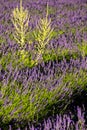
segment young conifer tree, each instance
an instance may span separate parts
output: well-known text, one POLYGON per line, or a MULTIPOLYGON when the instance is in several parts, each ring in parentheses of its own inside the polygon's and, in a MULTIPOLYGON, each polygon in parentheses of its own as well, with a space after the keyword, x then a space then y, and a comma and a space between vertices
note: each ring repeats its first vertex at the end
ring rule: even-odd
POLYGON ((18 9, 18 6, 13 10, 12 15, 12 21, 15 28, 14 34, 14 38, 17 42, 18 43, 21 45, 22 48, 25 43, 25 40, 28 27, 29 17, 28 10, 23 8, 22 4, 22 0, 20 0, 20 6, 18 9))
POLYGON ((39 24, 37 26, 38 33, 34 32, 34 36, 35 40, 37 43, 36 47, 35 48, 37 51, 37 56, 35 60, 36 62, 36 65, 41 57, 42 59, 42 55, 44 54, 46 47, 46 46, 49 42, 52 36, 53 28, 51 28, 51 19, 48 19, 48 3, 47 5, 47 10, 46 17, 39 20, 39 24))

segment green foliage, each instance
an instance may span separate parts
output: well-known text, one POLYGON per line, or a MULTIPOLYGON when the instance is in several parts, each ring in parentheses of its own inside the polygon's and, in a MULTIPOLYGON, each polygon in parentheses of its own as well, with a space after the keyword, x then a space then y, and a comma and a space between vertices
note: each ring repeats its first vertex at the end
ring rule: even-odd
POLYGON ((10 63, 12 56, 11 52, 7 53, 9 54, 2 55, 1 60, 0 58, 0 63, 3 68, 6 69, 6 66, 10 63))
POLYGON ((26 51, 22 49, 23 50, 19 50, 18 53, 19 57, 20 55, 20 62, 27 64, 28 64, 29 61, 28 56, 29 56, 27 51, 26 51))
POLYGON ((5 40, 1 35, 0 37, 0 44, 4 43, 5 41, 5 40))
POLYGON ((52 6, 51 5, 48 9, 48 14, 55 14, 56 12, 56 8, 52 6))
POLYGON ((52 106, 52 104, 58 102, 56 103, 61 102, 61 96, 64 92, 62 86, 57 86, 52 90, 49 91, 47 88, 45 88, 39 84, 39 86, 36 85, 35 88, 32 89, 32 86, 28 86, 25 90, 23 85, 18 83, 19 82, 14 82, 10 81, 12 82, 8 82, 8 84, 3 86, 0 91, 2 96, 1 98, 0 117, 3 116, 3 122, 8 122, 13 119, 17 119, 18 121, 25 120, 32 121, 32 123, 35 119, 37 121, 43 117, 46 116, 49 110, 45 108, 48 108, 48 106, 52 106))
POLYGON ((11 32, 9 35, 9 38, 12 40, 14 40, 14 36, 11 32))
POLYGON ((1 89, 1 95, 2 95, 1 99, 3 102, 3 103, 0 110, 1 110, 0 116, 1 114, 3 117, 3 122, 8 121, 8 123, 11 119, 12 118, 11 113, 18 108, 18 107, 20 103, 20 94, 18 94, 17 89, 18 87, 19 91, 18 89, 19 92, 22 87, 23 86, 21 86, 15 82, 11 83, 10 81, 8 84, 2 86, 1 89))
POLYGON ((57 38, 61 35, 65 33, 65 30, 59 30, 61 29, 57 30, 53 30, 51 34, 51 40, 53 38, 57 38))
POLYGON ((52 30, 54 31, 50 34, 52 35, 51 38, 57 38, 58 36, 58 31, 52 30))
POLYGON ((11 81, 4 85, 0 87, 1 96, 0 103, 0 117, 4 116, 3 117, 3 122, 8 122, 12 120, 13 119, 17 119, 17 121, 26 120, 32 122, 36 121, 37 122, 42 119, 42 118, 47 116, 49 112, 57 113, 56 112, 56 110, 61 113, 65 111, 70 103, 71 100, 70 99, 71 96, 75 90, 78 90, 79 94, 82 90, 86 90, 87 80, 86 72, 82 70, 79 71, 75 73, 73 72, 68 72, 64 75, 61 83, 56 85, 55 87, 49 90, 49 88, 44 88, 43 86, 39 81, 36 85, 36 82, 35 85, 34 89, 31 83, 31 86, 30 83, 26 89, 25 90, 25 86, 16 81, 15 82, 11 81), (54 109, 54 106, 55 108, 57 104, 57 108, 54 109), (68 104, 67 102, 68 100, 68 104))
POLYGON ((31 55, 27 50, 26 52, 23 48, 21 51, 20 49, 17 53, 18 57, 19 55, 19 61, 21 65, 21 63, 26 67, 30 67, 30 68, 34 66, 35 65, 35 61, 31 59, 33 58, 32 57, 31 55))
POLYGON ((85 25, 83 28, 80 28, 81 33, 87 32, 87 29, 85 25))
POLYGON ((12 64, 12 67, 15 68, 16 66, 21 67, 20 59, 18 57, 17 52, 13 53, 11 52, 6 53, 8 54, 2 55, 2 56, 0 60, 0 63, 3 69, 4 68, 6 70, 8 65, 11 64, 12 64))
MULTIPOLYGON (((61 58, 65 57, 69 59, 70 58, 69 54, 69 50, 67 49, 62 49, 61 51, 59 47, 56 54, 53 49, 51 52, 50 50, 49 54, 46 50, 46 47, 49 42, 51 38, 56 37, 59 35, 61 35, 66 31, 62 30, 57 31, 59 32, 53 30, 51 27, 51 19, 48 19, 48 11, 49 13, 48 4, 47 7, 47 11, 46 18, 40 19, 38 26, 37 24, 37 29, 32 33, 34 34, 33 37, 28 31, 28 34, 26 34, 26 37, 24 33, 24 36, 21 35, 21 37, 19 37, 20 41, 21 44, 23 41, 24 38, 25 40, 26 42, 27 38, 28 38, 30 42, 29 41, 30 45, 35 39, 36 43, 35 46, 35 50, 34 52, 36 56, 34 60, 32 60, 30 55, 28 56, 29 53, 25 52, 23 49, 19 52, 18 53, 18 54, 20 58, 20 63, 22 62, 24 66, 33 67, 33 66, 38 64, 39 63, 43 60, 46 61, 56 59, 58 56, 60 60, 61 58), (30 39, 28 35, 30 35, 31 35, 31 39, 30 39), (23 37, 24 37, 22 40, 20 39, 23 37), (56 55, 57 53, 57 57, 56 55)), ((23 23, 24 21, 22 20, 25 19, 27 20, 28 18, 28 11, 23 9, 22 4, 22 0, 20 3, 20 9, 16 8, 15 10, 14 8, 13 15, 15 19, 16 20, 16 18, 20 18, 21 19, 17 19, 20 21, 19 24, 22 25, 24 25, 24 27, 19 27, 21 28, 25 28, 26 25, 29 26, 26 24, 27 25, 21 24, 21 20, 23 23), (20 17, 18 17, 18 16, 19 13, 19 16, 22 16, 20 17), (23 11, 25 12, 23 15, 23 11), (23 16, 23 19, 22 18, 23 16)), ((13 21, 14 26, 17 31, 19 30, 20 32, 24 32, 23 30, 21 31, 18 29, 19 25, 17 27, 17 25, 15 26, 16 22, 19 23, 17 21, 14 23, 13 21)))
POLYGON ((84 41, 80 44, 78 44, 78 48, 83 58, 86 56, 87 56, 87 41, 84 41))
POLYGON ((22 46, 25 44, 25 40, 26 34, 28 27, 29 17, 27 9, 24 9, 22 6, 22 0, 20 0, 20 6, 19 10, 18 7, 15 8, 12 13, 12 21, 15 28, 15 31, 14 38, 17 42, 18 43, 22 46))
MULTIPOLYGON (((48 19, 48 4, 47 7, 47 11, 46 18, 40 19, 39 24, 37 27, 37 29, 38 33, 34 32, 34 37, 36 42, 37 41, 38 43, 35 47, 36 53, 35 51, 36 56, 35 61, 31 60, 31 61, 28 60, 30 59, 26 58, 27 53, 23 54, 24 53, 23 51, 25 50, 22 50, 22 54, 21 52, 19 52, 21 59, 25 65, 27 64, 28 66, 29 62, 31 62, 31 65, 29 66, 33 66, 34 62, 35 63, 37 64, 40 58, 44 52, 45 50, 46 45, 48 44, 50 39, 51 39, 52 35, 51 36, 53 29, 51 29, 51 19, 48 19)), ((24 46, 26 40, 26 36, 29 36, 26 33, 28 26, 28 22, 29 20, 28 15, 28 11, 23 9, 25 8, 22 7, 22 1, 20 1, 20 9, 18 9, 18 7, 13 10, 12 17, 12 21, 14 25, 15 29, 15 34, 14 38, 16 39, 19 44, 21 44, 21 47, 23 47, 23 44, 24 46)), ((28 42, 31 43, 33 42, 28 42)))
POLYGON ((68 53, 69 55, 69 49, 67 48, 62 47, 58 47, 57 52, 58 57, 60 55, 61 55, 65 57, 68 53))
POLYGON ((36 46, 35 46, 37 53, 36 63, 37 63, 40 57, 40 55, 41 57, 44 52, 46 48, 46 46, 49 42, 52 36, 51 34, 53 31, 53 29, 51 27, 51 19, 48 19, 48 4, 47 6, 47 11, 46 18, 40 19, 38 26, 37 24, 38 33, 34 32, 35 41, 37 42, 36 46))
POLYGON ((56 53, 55 53, 54 49, 50 50, 45 51, 44 55, 43 53, 43 58, 44 62, 57 59, 56 53))
POLYGON ((65 33, 65 31, 63 30, 59 30, 58 33, 58 35, 61 35, 65 33))
POLYGON ((8 65, 11 64, 14 69, 17 67, 19 68, 28 67, 32 68, 35 64, 35 62, 36 61, 32 60, 32 57, 30 53, 22 49, 23 50, 19 50, 13 53, 14 52, 8 52, 7 54, 3 55, 1 55, 0 62, 0 63, 3 69, 4 68, 6 70, 8 65))
POLYGON ((31 31, 29 32, 28 30, 25 38, 26 43, 29 43, 30 46, 33 42, 34 40, 33 34, 33 31, 31 31))
POLYGON ((73 33, 71 34, 76 34, 76 28, 72 28, 69 30, 73 33))
POLYGON ((64 57, 68 62, 72 56, 73 59, 77 59, 79 56, 78 52, 74 51, 76 50, 71 50, 67 48, 61 47, 57 47, 59 48, 48 50, 46 50, 42 56, 43 56, 43 60, 44 62, 48 61, 52 60, 50 61, 59 60, 59 61, 63 60, 64 57))
POLYGON ((63 79, 63 83, 67 85, 67 86, 65 87, 70 88, 71 92, 73 89, 73 91, 78 90, 79 94, 82 90, 84 90, 87 84, 87 78, 86 74, 87 76, 86 71, 83 71, 82 68, 79 72, 75 73, 74 72, 72 73, 68 73, 68 71, 63 79))

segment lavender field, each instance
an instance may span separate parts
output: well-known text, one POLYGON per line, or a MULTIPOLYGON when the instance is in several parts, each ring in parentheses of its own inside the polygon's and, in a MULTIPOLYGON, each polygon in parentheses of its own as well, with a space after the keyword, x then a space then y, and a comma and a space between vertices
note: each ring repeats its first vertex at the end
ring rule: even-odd
POLYGON ((0 130, 87 130, 87 0, 24 0, 0 0, 0 130))

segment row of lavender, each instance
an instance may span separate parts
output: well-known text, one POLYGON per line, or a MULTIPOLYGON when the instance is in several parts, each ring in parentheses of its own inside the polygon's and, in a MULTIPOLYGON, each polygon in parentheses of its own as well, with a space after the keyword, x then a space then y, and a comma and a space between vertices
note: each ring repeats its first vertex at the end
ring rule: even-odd
MULTIPOLYGON (((70 63, 66 63, 66 61, 62 61, 61 64, 56 63, 52 65, 51 61, 46 68, 43 62, 42 67, 43 71, 41 73, 40 66, 41 68, 40 64, 36 69, 36 67, 29 70, 30 69, 21 70, 23 71, 18 71, 16 68, 14 72, 13 73, 11 66, 10 68, 9 75, 7 71, 7 75, 4 71, 1 72, 2 78, 2 82, 1 87, 3 84, 3 88, 1 88, 2 95, 0 96, 2 97, 1 104, 3 104, 3 107, 1 108, 1 112, 0 114, 4 116, 1 121, 3 120, 3 122, 11 122, 12 124, 11 120, 15 118, 16 119, 13 125, 12 126, 16 123, 16 121, 20 124, 19 122, 22 118, 26 120, 27 119, 31 120, 34 124, 38 121, 41 121, 44 116, 43 117, 43 112, 46 117, 48 112, 51 113, 50 116, 57 113, 69 111, 70 107, 68 106, 73 103, 73 97, 79 95, 81 95, 84 89, 85 93, 84 94, 86 95, 86 91, 87 78, 86 74, 87 70, 87 64, 84 59, 81 64, 78 59, 77 61, 70 60, 72 61, 70 63), (40 89, 37 91, 35 88, 38 86, 36 85, 38 85, 40 89), (29 96, 29 89, 31 90, 32 94, 29 96), (38 111, 38 113, 39 118, 35 117, 38 111), (31 108, 30 110, 29 102, 32 104, 31 108), (47 113, 44 113, 45 109, 47 109, 47 113), (30 117, 29 109, 32 113, 30 117), (37 101, 35 98, 35 93, 37 97, 37 101), (28 98, 31 97, 31 103, 28 98), (37 108, 36 106, 36 101, 38 104, 37 108), (47 88, 49 90, 48 91, 45 89, 43 88, 47 88), (58 105, 56 106, 55 107, 55 102, 58 105), (31 89, 35 89, 36 90, 34 91, 31 89), (33 109, 36 107, 37 110, 33 109), (32 96, 33 92, 34 94, 32 98, 32 96), (57 111, 54 111, 54 107, 55 109, 57 111), (49 99, 48 101, 48 97, 50 97, 49 99), (23 105, 22 107, 21 109, 21 105, 23 105), (26 98, 27 100, 27 101, 25 100, 26 98), (33 110, 34 112, 34 113, 32 112, 33 110), (43 89, 43 93, 42 91, 43 89), (47 92, 47 96, 46 94, 47 92), (28 97, 27 95, 28 93, 28 97), (42 96, 42 100, 41 98, 42 96), (13 105, 14 103, 14 107, 13 105), (16 110, 15 108, 16 106, 16 110), (27 115, 26 113, 27 111, 27 115), (42 116, 41 114, 42 112, 42 116)), ((81 99, 79 104, 77 101, 78 105, 81 105, 81 99)), ((84 99, 85 104, 86 103, 86 99, 84 99)), ((2 126, 3 123, 1 123, 1 126, 2 126)), ((48 130, 50 126, 51 127, 50 125, 48 128, 48 130)), ((86 96, 84 97, 87 98, 86 96)), ((59 126, 54 126, 57 127, 59 126)), ((63 129, 65 128, 60 128, 63 129)))
MULTIPOLYGON (((85 125, 84 114, 84 106, 82 110, 80 107, 77 107, 77 114, 78 120, 75 124, 74 121, 70 118, 73 116, 69 113, 68 115, 64 114, 63 116, 59 115, 58 114, 55 118, 51 118, 51 117, 46 120, 45 119, 41 125, 40 123, 36 129, 33 125, 32 126, 29 122, 25 128, 20 127, 18 129, 17 127, 19 126, 16 125, 15 129, 18 130, 43 130, 41 129, 46 130, 67 130, 65 129, 70 130, 81 130, 79 129, 83 130, 87 130, 87 126, 85 125)), ((7 126, 9 127, 4 127, 9 130, 13 130, 15 128, 13 127, 12 126, 12 125, 7 126)), ((0 130, 2 130, 1 127, 0 130)))
MULTIPOLYGON (((14 119, 19 122, 23 120, 27 120, 34 123, 35 122, 41 121, 52 113, 52 115, 67 111, 69 106, 73 101, 73 97, 80 95, 84 90, 86 94, 87 78, 87 48, 86 42, 87 38, 86 21, 87 17, 86 16, 86 9, 87 3, 80 3, 77 5, 69 4, 71 5, 65 3, 61 4, 60 2, 52 1, 49 2, 49 16, 52 20, 52 26, 54 30, 51 41, 48 46, 47 45, 48 50, 53 49, 55 50, 58 55, 62 52, 64 52, 64 49, 69 49, 72 53, 73 51, 78 52, 77 44, 84 46, 80 47, 80 51, 83 57, 79 58, 78 56, 74 55, 75 59, 73 57, 69 56, 71 59, 67 62, 65 55, 60 62, 58 60, 45 62, 41 62, 39 65, 35 66, 31 69, 27 67, 20 69, 18 68, 17 63, 19 62, 15 62, 16 66, 12 63, 20 58, 14 53, 21 48, 15 42, 13 37, 14 27, 11 20, 11 13, 14 8, 19 4, 17 1, 13 1, 9 0, 10 1, 1 1, 0 10, 1 8, 0 23, 0 59, 0 88, 0 107, 1 125, 3 124, 3 122, 8 124, 10 121, 14 119), (9 55, 9 57, 3 57, 5 56, 9 55), (11 60, 8 60, 10 56, 11 60), (59 50, 56 48, 61 48, 59 50), (85 42, 85 44, 81 44, 85 42), (2 67, 5 66, 6 68, 2 67), (59 53, 57 51, 61 52, 59 53)), ((29 51, 33 50, 33 45, 31 49, 29 45, 28 47, 28 42, 32 40, 34 42, 32 35, 31 35, 36 27, 36 23, 37 23, 39 18, 45 15, 46 9, 47 0, 42 1, 38 0, 39 1, 23 0, 23 6, 28 8, 30 15, 31 15, 29 25, 31 34, 28 31, 28 37, 27 35, 25 50, 29 51)), ((58 126, 62 130, 66 129, 66 122, 64 118, 64 124, 61 124, 61 118, 57 117, 53 122, 56 120, 57 123, 53 123, 53 129, 59 129, 58 126)), ((67 129, 86 129, 84 125, 84 119, 82 118, 81 126, 79 127, 77 122, 76 126, 72 126, 73 122, 67 129)), ((46 123, 37 129, 52 129, 52 124, 50 119, 46 123)), ((4 130, 8 128, 1 126, 4 130)), ((34 129, 32 125, 32 128, 25 128, 28 129, 34 129)), ((66 50, 63 55, 68 52, 66 50)), ((66 120, 70 119, 68 116, 66 120)), ((44 56, 49 59, 51 58, 44 56)), ((8 127, 11 129, 11 126, 8 127)), ((86 98, 85 101, 86 103, 86 98)))
MULTIPOLYGON (((49 17, 52 19, 52 23, 51 23, 54 30, 52 34, 52 38, 47 46, 46 46, 48 50, 45 50, 43 57, 44 61, 52 60, 57 59, 63 59, 63 57, 64 57, 69 60, 70 58, 71 57, 75 59, 79 57, 82 57, 87 56, 87 40, 86 19, 86 5, 84 2, 78 5, 79 6, 75 5, 71 4, 71 5, 55 3, 55 1, 49 3, 50 6, 48 12, 49 13, 49 17), (58 6, 59 8, 56 7, 58 6)), ((3 65, 1 66, 5 66, 9 64, 10 60, 15 62, 15 59, 16 58, 18 59, 20 58, 16 56, 18 52, 17 53, 18 50, 21 51, 17 44, 15 43, 13 35, 14 29, 14 27, 11 20, 11 16, 10 9, 12 11, 15 6, 20 3, 14 2, 9 2, 3 3, 2 1, 2 4, 1 9, 3 7, 1 14, 1 19, 0 23, 1 29, 0 38, 1 43, 0 45, 2 49, 0 49, 0 56, 3 57, 1 61, 0 62, 3 65), (12 57, 16 57, 14 59, 12 59, 12 57), (4 10, 5 8, 5 12, 4 10), (6 60, 7 58, 7 62, 6 60)), ((34 50, 33 46, 35 43, 35 41, 33 35, 34 29, 36 29, 36 26, 38 22, 38 19, 46 14, 46 1, 42 2, 38 1, 33 1, 33 4, 30 0, 29 2, 25 1, 23 4, 24 7, 27 7, 28 11, 29 9, 30 19, 29 24, 30 30, 28 30, 28 33, 26 37, 26 44, 24 53, 28 54, 29 60, 31 60, 31 54, 32 54, 33 55, 35 50, 34 50), (31 42, 32 41, 33 43, 31 47, 29 45, 31 42), (31 52, 32 53, 30 54, 29 52, 31 52)), ((33 63, 32 63, 26 61, 23 66, 29 66, 29 63, 31 67, 33 63)), ((17 63, 14 63, 13 67, 14 65, 20 62, 21 62, 21 58, 17 63)), ((22 59, 22 63, 23 61, 25 59, 22 59)), ((34 55, 33 58, 34 59, 35 57, 34 55)))

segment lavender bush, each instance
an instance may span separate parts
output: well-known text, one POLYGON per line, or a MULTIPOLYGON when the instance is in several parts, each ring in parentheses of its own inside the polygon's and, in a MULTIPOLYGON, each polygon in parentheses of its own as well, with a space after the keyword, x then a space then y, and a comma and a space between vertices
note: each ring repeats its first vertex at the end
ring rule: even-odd
MULTIPOLYGON (((87 129, 87 125, 86 127, 84 117, 84 112, 81 111, 83 110, 79 107, 77 107, 77 114, 78 120, 76 124, 74 122, 71 118, 71 114, 66 115, 65 113, 62 117, 62 115, 56 115, 55 117, 51 117, 46 120, 44 120, 42 124, 40 124, 36 127, 35 128, 33 124, 32 126, 29 122, 28 125, 23 129, 26 130, 43 130, 41 129, 46 130, 51 130, 49 129, 58 130, 75 130, 73 129, 77 130, 81 130, 79 129, 84 130, 86 130, 87 129)), ((12 130, 13 129, 12 125, 9 125, 9 126, 8 130, 12 130)), ((16 130, 20 130, 23 128, 18 127, 20 128, 16 128, 16 130)))

